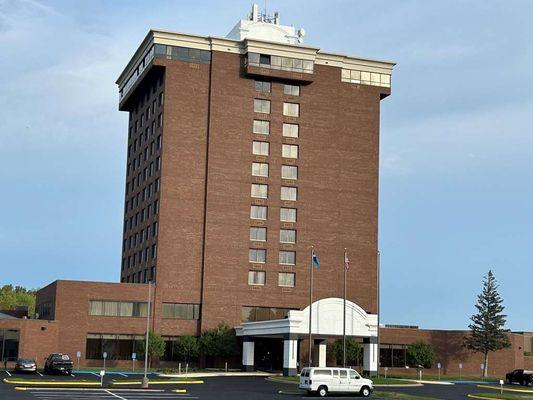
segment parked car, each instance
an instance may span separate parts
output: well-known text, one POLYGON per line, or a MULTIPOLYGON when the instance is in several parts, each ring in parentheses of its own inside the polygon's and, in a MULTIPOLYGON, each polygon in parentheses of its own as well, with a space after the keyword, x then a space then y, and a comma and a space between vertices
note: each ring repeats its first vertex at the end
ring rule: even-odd
POLYGON ((37 368, 35 360, 27 358, 18 358, 15 364, 15 372, 36 372, 37 368))
POLYGON ((305 368, 301 371, 299 388, 308 391, 308 393, 315 393, 324 398, 329 393, 358 393, 364 397, 369 397, 373 389, 373 384, 372 380, 363 378, 353 369, 343 368, 326 368, 315 367, 311 368, 305 368))
POLYGON ((55 353, 50 355, 46 360, 44 366, 44 371, 46 374, 57 373, 63 373, 72 374, 73 364, 68 354, 55 353))
POLYGON ((520 385, 526 386, 530 385, 533 381, 533 371, 529 370, 518 369, 506 374, 506 383, 510 384, 517 383, 522 384, 520 385))

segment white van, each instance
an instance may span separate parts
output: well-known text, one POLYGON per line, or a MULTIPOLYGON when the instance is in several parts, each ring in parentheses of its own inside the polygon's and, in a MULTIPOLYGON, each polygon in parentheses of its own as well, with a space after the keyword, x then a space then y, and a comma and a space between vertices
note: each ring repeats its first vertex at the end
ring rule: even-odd
POLYGON ((313 367, 311 368, 305 368, 301 371, 299 388, 311 392, 317 393, 320 397, 324 397, 331 392, 353 393, 355 392, 360 394, 364 397, 368 397, 373 390, 373 382, 369 379, 362 378, 354 369, 342 368, 313 367))

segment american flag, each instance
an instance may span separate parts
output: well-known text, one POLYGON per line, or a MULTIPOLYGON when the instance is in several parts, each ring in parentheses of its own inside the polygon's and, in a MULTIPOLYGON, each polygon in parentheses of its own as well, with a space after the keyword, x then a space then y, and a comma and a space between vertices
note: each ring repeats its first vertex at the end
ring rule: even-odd
POLYGON ((344 262, 345 270, 349 270, 349 262, 350 262, 346 252, 344 254, 344 262))

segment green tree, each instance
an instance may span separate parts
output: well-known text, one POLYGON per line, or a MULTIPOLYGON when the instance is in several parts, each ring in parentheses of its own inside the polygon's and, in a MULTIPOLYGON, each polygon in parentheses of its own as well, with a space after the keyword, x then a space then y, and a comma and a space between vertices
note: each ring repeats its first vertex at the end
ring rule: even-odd
POLYGON ((417 366, 421 365, 425 368, 431 368, 433 361, 434 357, 434 353, 433 349, 431 345, 423 341, 417 341, 407 346, 407 363, 412 366, 417 366))
POLYGON ((507 334, 508 330, 504 328, 506 321, 506 315, 502 314, 504 310, 503 301, 498 292, 498 285, 492 271, 489 270, 488 274, 484 279, 482 293, 478 295, 478 301, 476 305, 477 313, 470 318, 472 322, 469 326, 470 334, 464 338, 464 347, 475 352, 483 353, 484 357, 484 363, 483 376, 487 378, 488 372, 489 353, 510 347, 511 345, 507 334))
POLYGON ((199 343, 200 351, 207 356, 216 357, 226 359, 235 355, 238 351, 238 346, 237 339, 232 330, 225 322, 221 322, 217 327, 203 332, 200 338, 199 343))
MULTIPOLYGON (((163 356, 165 352, 165 342, 161 336, 151 331, 149 332, 148 347, 148 353, 149 363, 151 367, 153 358, 159 358, 163 356)), ((137 350, 143 358, 145 354, 145 340, 137 342, 137 350)))
POLYGON ((9 310, 13 309, 17 306, 27 306, 29 309, 29 314, 32 315, 35 311, 35 298, 36 290, 30 289, 25 288, 20 286, 5 285, 0 288, 0 309, 9 310))
MULTIPOLYGON (((353 365, 351 366, 359 365, 359 360, 361 359, 362 351, 360 344, 355 339, 351 338, 346 338, 346 361, 347 365, 353 365)), ((337 362, 342 362, 343 358, 343 339, 336 339, 333 344, 333 353, 336 358, 337 362)))
POLYGON ((197 338, 189 335, 184 335, 186 336, 181 336, 177 338, 174 342, 174 351, 180 358, 186 362, 188 362, 190 358, 194 358, 198 356, 199 350, 199 346, 197 338))

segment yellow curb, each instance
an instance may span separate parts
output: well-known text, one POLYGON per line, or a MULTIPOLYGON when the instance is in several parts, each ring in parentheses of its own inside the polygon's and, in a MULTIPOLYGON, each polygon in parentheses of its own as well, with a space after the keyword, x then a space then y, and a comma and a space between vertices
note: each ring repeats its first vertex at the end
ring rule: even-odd
POLYGON ((503 399, 489 397, 485 397, 469 394, 468 393, 467 397, 476 399, 485 400, 505 400, 503 399))
POLYGON ((20 391, 25 391, 28 389, 24 387, 16 387, 13 389, 20 391))
POLYGON ((179 393, 185 393, 188 391, 185 389, 175 389, 177 390, 172 390, 172 392, 179 393))
MULTIPOLYGON (((525 393, 533 393, 533 390, 521 389, 508 388, 504 387, 503 390, 504 391, 516 392, 525 393)), ((495 390, 501 390, 501 387, 497 386, 479 385, 476 386, 479 388, 483 388, 495 390)))
MULTIPOLYGON (((191 381, 193 380, 189 381, 149 381, 149 385, 153 385, 178 384, 202 384, 205 382, 201 380, 191 381)), ((112 386, 119 385, 137 385, 142 384, 142 381, 131 381, 127 382, 121 381, 115 381, 111 383, 112 386)))

